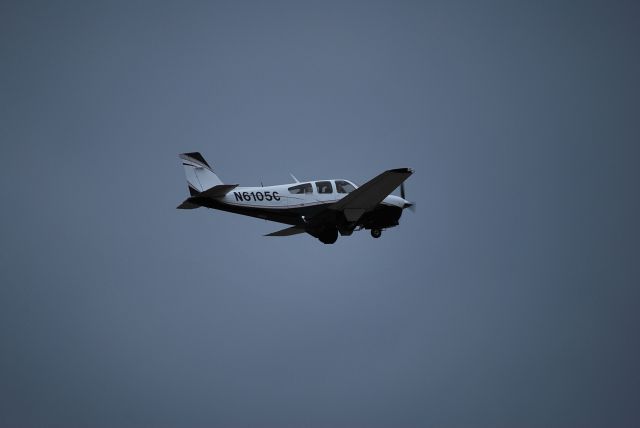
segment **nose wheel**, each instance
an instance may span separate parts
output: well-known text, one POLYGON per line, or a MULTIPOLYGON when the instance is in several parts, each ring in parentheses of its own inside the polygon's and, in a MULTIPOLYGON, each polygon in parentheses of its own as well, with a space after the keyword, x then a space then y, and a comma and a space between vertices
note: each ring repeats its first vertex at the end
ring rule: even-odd
POLYGON ((381 229, 371 229, 371 236, 376 239, 381 237, 381 233, 382 233, 381 229))

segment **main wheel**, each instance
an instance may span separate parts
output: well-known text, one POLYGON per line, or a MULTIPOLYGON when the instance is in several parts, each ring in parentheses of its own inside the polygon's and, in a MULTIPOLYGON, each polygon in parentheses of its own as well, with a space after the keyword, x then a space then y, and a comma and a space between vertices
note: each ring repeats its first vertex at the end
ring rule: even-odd
POLYGON ((379 229, 371 229, 371 236, 376 239, 381 237, 381 235, 382 231, 379 229))
POLYGON ((319 240, 325 244, 332 244, 336 242, 338 237, 338 230, 334 228, 332 229, 328 229, 322 232, 319 237, 319 240))

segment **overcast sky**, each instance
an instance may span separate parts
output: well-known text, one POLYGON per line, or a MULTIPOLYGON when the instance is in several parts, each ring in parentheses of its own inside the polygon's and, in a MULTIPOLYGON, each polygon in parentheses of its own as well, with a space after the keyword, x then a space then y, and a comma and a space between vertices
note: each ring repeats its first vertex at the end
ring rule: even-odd
POLYGON ((0 232, 0 427, 541 427, 638 426, 640 422, 640 288, 640 54, 638 49, 640 9, 634 1, 499 1, 179 2, 3 1, 0 7, 0 134, 2 145, 0 232), (280 238, 262 237, 282 225, 211 210, 175 210, 189 194, 177 153, 200 150, 224 182, 250 185, 287 183, 291 172, 301 179, 345 178, 362 183, 388 168, 414 167, 406 192, 418 209, 376 240, 363 231, 327 247, 308 235, 280 238))

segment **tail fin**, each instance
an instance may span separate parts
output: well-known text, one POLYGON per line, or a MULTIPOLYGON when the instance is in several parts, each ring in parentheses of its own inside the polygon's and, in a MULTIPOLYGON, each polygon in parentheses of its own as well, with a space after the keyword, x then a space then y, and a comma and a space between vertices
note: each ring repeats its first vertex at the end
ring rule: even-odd
POLYGON ((202 155, 198 152, 192 152, 190 153, 184 153, 179 155, 179 158, 182 159, 182 163, 188 183, 190 193, 192 196, 218 185, 224 184, 213 171, 202 155))

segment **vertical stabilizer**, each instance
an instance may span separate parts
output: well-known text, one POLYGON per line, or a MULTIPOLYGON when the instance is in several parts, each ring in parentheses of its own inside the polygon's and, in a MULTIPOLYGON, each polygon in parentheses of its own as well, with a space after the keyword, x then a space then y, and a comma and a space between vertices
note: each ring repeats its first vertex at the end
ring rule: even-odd
POLYGON ((190 153, 184 153, 179 155, 184 169, 186 178, 189 186, 189 190, 191 195, 197 194, 218 185, 224 184, 212 170, 210 166, 204 158, 199 152, 192 152, 190 153))

